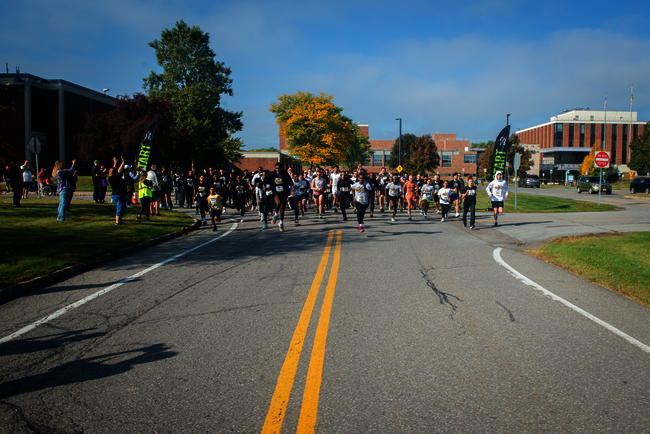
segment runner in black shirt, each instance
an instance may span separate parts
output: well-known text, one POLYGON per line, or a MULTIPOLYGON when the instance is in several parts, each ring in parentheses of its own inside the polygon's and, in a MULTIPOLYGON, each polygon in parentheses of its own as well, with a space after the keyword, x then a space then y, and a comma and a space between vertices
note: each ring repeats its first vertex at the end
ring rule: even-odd
POLYGON ((470 177, 468 180, 468 186, 463 188, 462 197, 464 199, 463 206, 463 223, 466 228, 467 226, 467 215, 470 211, 470 229, 474 229, 475 225, 475 217, 476 195, 477 188, 473 183, 473 178, 470 177))
POLYGON ((340 207, 344 222, 347 221, 347 209, 352 201, 351 188, 352 183, 348 176, 348 172, 344 171, 345 172, 341 172, 341 176, 338 181, 337 186, 339 193, 339 199, 340 207))
POLYGON ((434 188, 434 194, 433 198, 436 210, 439 215, 441 213, 440 208, 440 199, 438 193, 438 192, 442 187, 443 189, 443 183, 440 179, 440 177, 437 173, 434 177, 434 182, 433 180, 432 185, 434 188))
POLYGON ((198 209, 200 212, 204 227, 207 224, 206 219, 206 212, 208 208, 207 202, 207 198, 210 190, 210 182, 206 179, 203 173, 196 184, 195 188, 195 192, 197 201, 198 209))
POLYGON ((246 209, 246 201, 248 196, 249 190, 249 184, 242 180, 242 175, 237 175, 235 180, 230 183, 230 194, 232 198, 234 207, 240 212, 240 222, 243 222, 246 209))
POLYGON ((185 180, 184 185, 185 194, 185 198, 187 201, 187 209, 191 208, 193 204, 194 192, 194 186, 197 181, 192 172, 193 171, 189 171, 188 176, 185 180))
POLYGON ((289 195, 289 188, 293 183, 288 174, 284 168, 282 163, 279 162, 275 164, 275 171, 268 174, 265 181, 266 184, 270 184, 273 192, 275 207, 275 214, 271 224, 275 224, 277 219, 279 219, 279 225, 280 231, 284 231, 284 227, 283 222, 287 199, 289 195))
POLYGON ((455 213, 456 211, 455 217, 459 217, 461 197, 464 188, 464 184, 463 180, 459 178, 459 173, 455 172, 453 175, 453 179, 449 182, 449 187, 452 191, 452 195, 450 199, 450 206, 455 206, 455 213))

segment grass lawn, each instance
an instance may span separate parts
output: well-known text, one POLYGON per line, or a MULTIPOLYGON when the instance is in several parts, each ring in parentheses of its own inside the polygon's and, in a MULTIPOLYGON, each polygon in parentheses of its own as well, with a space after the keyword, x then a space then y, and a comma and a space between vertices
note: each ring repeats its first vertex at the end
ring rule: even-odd
POLYGON ((650 306, 650 232, 633 232, 622 234, 608 234, 592 235, 561 238, 554 240, 552 244, 537 250, 527 252, 546 261, 575 273, 590 281, 627 295, 650 306))
POLYGON ((156 237, 179 230, 193 223, 193 219, 185 214, 170 211, 164 212, 162 217, 152 217, 150 222, 143 221, 139 222, 134 221, 139 207, 126 210, 124 226, 115 226, 115 206, 111 204, 98 205, 88 201, 72 200, 72 213, 66 215, 68 222, 57 222, 58 197, 38 199, 34 196, 22 201, 20 208, 14 208, 11 195, 1 195, 0 200, 0 251, 5 259, 0 265, 0 287, 5 287, 14 283, 50 273, 69 265, 83 262, 105 253, 111 253, 156 237))
MULTIPOLYGON (((589 212, 608 211, 617 210, 616 206, 605 204, 597 205, 597 203, 577 200, 530 195, 519 193, 517 195, 517 210, 514 209, 514 202, 515 198, 514 191, 510 191, 509 199, 505 203, 504 212, 509 213, 571 212, 589 212)), ((487 194, 483 194, 484 190, 478 193, 476 211, 485 211, 488 207, 491 208, 487 194)))

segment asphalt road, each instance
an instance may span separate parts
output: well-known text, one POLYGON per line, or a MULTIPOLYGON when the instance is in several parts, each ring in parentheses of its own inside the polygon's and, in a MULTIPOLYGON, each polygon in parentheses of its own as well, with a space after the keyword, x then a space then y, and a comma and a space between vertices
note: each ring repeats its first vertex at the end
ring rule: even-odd
MULTIPOLYGON (((518 251, 524 241, 508 213, 497 230, 481 223, 472 232, 455 219, 444 223, 416 215, 410 223, 402 213, 392 224, 386 212, 366 221, 366 232, 359 233, 353 218, 344 224, 335 213, 317 221, 312 210, 298 227, 288 218, 284 234, 272 227, 264 231, 252 217, 224 236, 233 223, 222 224, 216 234, 208 228, 116 261, 0 306, 0 339, 62 309, 62 314, 0 345, 0 432, 219 432, 420 433, 453 432, 650 432, 650 309, 518 251), (73 309, 63 308, 106 287, 112 290, 73 309), (494 258, 502 260, 538 286, 517 277, 494 258), (575 306, 575 310, 543 293, 540 287, 575 306), (154 269, 149 268, 184 252, 188 252, 154 269)), ((526 231, 545 223, 529 222, 526 231)))

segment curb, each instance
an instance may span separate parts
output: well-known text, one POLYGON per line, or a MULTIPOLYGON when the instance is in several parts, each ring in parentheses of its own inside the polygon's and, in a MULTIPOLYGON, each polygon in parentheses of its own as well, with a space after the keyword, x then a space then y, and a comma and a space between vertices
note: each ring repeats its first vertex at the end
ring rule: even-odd
POLYGON ((629 199, 648 200, 650 200, 650 197, 641 196, 634 194, 635 195, 630 194, 626 194, 625 196, 624 194, 624 198, 629 199))
POLYGON ((26 293, 61 281, 65 279, 89 270, 97 266, 123 257, 127 255, 162 243, 192 232, 202 226, 202 221, 195 218, 193 224, 178 231, 166 234, 161 236, 138 244, 134 246, 124 248, 116 252, 102 255, 86 262, 69 266, 46 275, 37 277, 27 281, 18 283, 0 290, 0 304, 16 298, 26 293))

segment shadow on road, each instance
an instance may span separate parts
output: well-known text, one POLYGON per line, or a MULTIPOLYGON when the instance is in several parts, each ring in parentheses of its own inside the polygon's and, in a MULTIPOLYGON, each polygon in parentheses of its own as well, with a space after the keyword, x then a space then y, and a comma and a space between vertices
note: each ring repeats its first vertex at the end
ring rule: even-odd
POLYGON ((130 371, 135 365, 154 362, 177 356, 178 352, 170 351, 166 344, 156 344, 131 350, 111 353, 98 356, 84 358, 64 364, 47 372, 3 383, 0 393, 0 399, 5 399, 15 395, 28 393, 50 388, 100 379, 117 375, 130 371))

